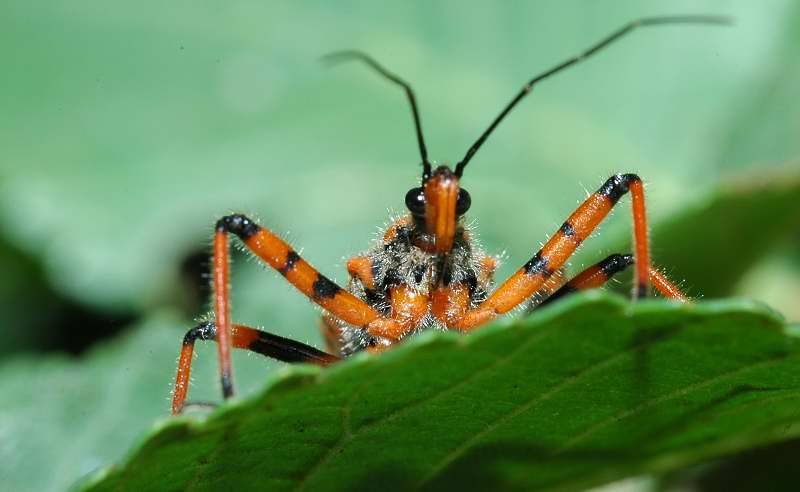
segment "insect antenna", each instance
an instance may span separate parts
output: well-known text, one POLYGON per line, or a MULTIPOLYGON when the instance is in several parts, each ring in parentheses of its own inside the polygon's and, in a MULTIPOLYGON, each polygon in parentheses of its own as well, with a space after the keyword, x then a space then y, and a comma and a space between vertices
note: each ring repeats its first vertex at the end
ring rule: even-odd
POLYGON ((415 95, 410 85, 398 76, 385 68, 374 59, 368 55, 362 52, 353 50, 339 51, 328 54, 322 57, 323 62, 336 63, 347 61, 360 61, 366 64, 385 78, 403 88, 409 101, 412 111, 423 168, 423 184, 431 175, 431 165, 428 159, 428 155, 421 126, 421 122, 417 106, 415 95))
POLYGON ((640 18, 629 23, 606 37, 594 45, 577 55, 532 78, 501 112, 468 150, 463 159, 456 165, 455 174, 460 178, 465 167, 495 128, 518 103, 524 97, 530 92, 535 84, 588 58, 627 34, 640 27, 670 24, 696 24, 729 25, 733 22, 730 17, 706 15, 664 16, 640 18))

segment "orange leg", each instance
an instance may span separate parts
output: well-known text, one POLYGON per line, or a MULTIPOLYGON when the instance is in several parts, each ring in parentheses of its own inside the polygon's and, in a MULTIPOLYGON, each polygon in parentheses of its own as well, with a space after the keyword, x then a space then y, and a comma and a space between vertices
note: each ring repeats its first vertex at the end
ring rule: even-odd
POLYGON ((348 260, 347 267, 348 273, 354 278, 359 280, 366 290, 375 290, 375 285, 372 262, 366 257, 361 256, 359 257, 354 257, 348 260))
POLYGON ((514 274, 478 307, 467 312, 454 327, 464 331, 469 331, 516 307, 536 293, 558 269, 562 267, 577 248, 597 227, 607 215, 622 195, 628 192, 632 194, 636 273, 636 285, 634 293, 636 298, 644 297, 648 291, 650 271, 648 238, 643 188, 641 179, 634 174, 620 174, 609 178, 596 192, 589 196, 567 220, 553 237, 519 270, 514 274))
POLYGON ((652 283, 661 294, 666 297, 683 302, 689 302, 689 298, 684 294, 682 290, 669 281, 664 275, 655 268, 651 266, 650 273, 650 280, 652 283))
MULTIPOLYGON (((552 295, 541 304, 548 304, 574 292, 601 287, 615 275, 634 264, 633 255, 623 255, 615 254, 581 272, 552 295)), ((683 292, 654 267, 650 265, 650 280, 655 288, 665 297, 683 302, 690 301, 683 292)))
POLYGON ((229 276, 228 242, 225 230, 218 225, 214 237, 213 281, 214 303, 213 301, 216 322, 219 327, 217 341, 220 374, 223 397, 227 399, 233 396, 233 382, 231 358, 230 354, 231 346, 231 336, 230 313, 228 290, 229 276))
POLYGON ((321 274, 295 252, 289 245, 267 229, 258 225, 243 215, 231 215, 219 220, 217 231, 235 233, 250 250, 265 262, 277 270, 294 286, 301 292, 334 316, 350 324, 365 327, 375 320, 380 318, 380 314, 364 302, 343 289, 321 274))
POLYGON ((395 320, 384 318, 374 309, 321 274, 303 259, 286 243, 271 232, 243 215, 237 214, 224 217, 217 222, 214 240, 213 277, 214 297, 214 307, 221 383, 224 398, 233 396, 233 379, 230 353, 232 344, 228 286, 229 282, 228 233, 236 234, 250 250, 265 262, 277 270, 296 288, 335 317, 347 323, 370 329, 389 337, 400 337, 404 332, 400 323, 395 320))
POLYGON ((634 255, 625 255, 615 254, 606 258, 600 262, 588 268, 576 276, 565 284, 542 303, 542 305, 551 303, 560 299, 563 297, 578 291, 601 287, 617 273, 621 272, 634 263, 634 255))
POLYGON ((490 256, 486 256, 482 258, 480 264, 480 268, 477 280, 478 285, 484 286, 488 284, 493 281, 494 274, 496 270, 498 263, 497 258, 490 256))
POLYGON ((529 313, 549 300, 554 294, 556 292, 562 288, 567 280, 565 275, 564 268, 554 271, 553 275, 548 278, 540 289, 530 298, 530 302, 527 311, 529 313))
MULTIPOLYGON (((242 325, 233 325, 228 339, 232 347, 249 350, 271 358, 286 362, 304 362, 324 366, 337 362, 339 358, 302 343, 242 325)), ((219 343, 221 332, 216 324, 212 322, 205 322, 188 331, 184 338, 180 355, 172 403, 172 415, 180 414, 185 404, 189 384, 194 344, 196 340, 213 340, 219 343)))
MULTIPOLYGON (((580 291, 601 287, 616 274, 622 272, 635 262, 633 255, 627 255, 613 254, 596 264, 586 269, 568 282, 541 304, 547 304, 558 300, 567 295, 580 291)), ((650 266, 650 279, 658 291, 665 297, 688 303, 688 298, 662 274, 655 268, 650 266)))

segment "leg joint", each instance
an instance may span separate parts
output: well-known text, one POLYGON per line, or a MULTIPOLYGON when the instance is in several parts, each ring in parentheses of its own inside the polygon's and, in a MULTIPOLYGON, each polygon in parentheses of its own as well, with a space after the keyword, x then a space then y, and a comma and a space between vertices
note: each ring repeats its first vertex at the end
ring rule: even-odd
POLYGON ((641 182, 640 177, 635 174, 630 173, 626 174, 618 174, 611 177, 600 187, 597 193, 607 197, 614 204, 626 193, 629 191, 630 184, 634 182, 641 182))
POLYGON ((234 234, 243 240, 247 240, 260 230, 260 226, 243 214, 234 214, 223 217, 216 223, 216 230, 219 232, 229 232, 234 234))
POLYGON ((204 322, 189 330, 185 335, 183 341, 183 345, 192 345, 197 340, 204 340, 204 341, 216 339, 216 325, 212 322, 204 322))
POLYGON ((629 254, 625 255, 618 254, 614 254, 609 256, 600 262, 599 266, 602 272, 609 278, 610 278, 617 273, 621 272, 634 263, 634 256, 629 254))

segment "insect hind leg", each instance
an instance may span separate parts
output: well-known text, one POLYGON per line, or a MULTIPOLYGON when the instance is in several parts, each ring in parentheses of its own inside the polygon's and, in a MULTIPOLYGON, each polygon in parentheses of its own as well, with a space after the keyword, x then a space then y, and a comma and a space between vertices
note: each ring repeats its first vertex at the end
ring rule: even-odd
MULTIPOLYGON (((600 287, 606 284, 615 275, 624 271, 629 267, 635 264, 634 256, 630 254, 613 254, 586 269, 570 280, 537 306, 539 307, 559 300, 574 293, 600 287)), ((683 302, 687 302, 688 298, 680 289, 671 282, 656 267, 649 265, 649 278, 652 284, 664 297, 683 302)))
MULTIPOLYGON (((319 350, 309 345, 253 328, 238 324, 232 326, 230 341, 233 348, 244 349, 281 361, 291 363, 301 362, 324 366, 337 362, 341 358, 319 350)), ((180 414, 186 405, 194 348, 194 344, 198 340, 219 342, 217 325, 213 322, 208 321, 199 324, 185 334, 182 344, 173 394, 172 407, 173 415, 180 414)))

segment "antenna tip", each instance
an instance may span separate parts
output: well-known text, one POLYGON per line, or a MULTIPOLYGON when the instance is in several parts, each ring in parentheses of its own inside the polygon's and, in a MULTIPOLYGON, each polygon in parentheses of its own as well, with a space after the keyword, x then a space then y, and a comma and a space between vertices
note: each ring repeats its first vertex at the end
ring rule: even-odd
POLYGON ((635 24, 644 25, 673 24, 701 24, 712 25, 729 26, 734 24, 735 19, 731 16, 711 14, 700 14, 698 15, 676 15, 649 17, 642 18, 634 22, 635 24))
POLYGON ((319 57, 319 61, 328 65, 332 65, 353 60, 361 60, 369 64, 374 64, 375 62, 366 54, 357 50, 340 50, 325 54, 319 57))

